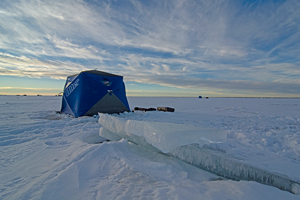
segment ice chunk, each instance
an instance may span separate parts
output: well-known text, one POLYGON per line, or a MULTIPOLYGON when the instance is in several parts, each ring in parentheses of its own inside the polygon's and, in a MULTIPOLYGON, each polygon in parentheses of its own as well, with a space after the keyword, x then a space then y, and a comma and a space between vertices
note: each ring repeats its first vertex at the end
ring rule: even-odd
POLYGON ((278 174, 274 173, 264 170, 258 168, 242 162, 236 159, 232 158, 221 152, 213 150, 206 148, 199 148, 193 145, 185 145, 187 146, 182 146, 173 150, 168 154, 188 163, 218 175, 235 180, 239 180, 254 181, 267 185, 273 186, 283 190, 288 191, 294 194, 300 194, 300 183, 294 181, 283 175, 278 174))
POLYGON ((177 147, 189 144, 196 143, 201 147, 205 144, 213 143, 218 142, 222 142, 226 138, 226 134, 224 130, 211 128, 204 128, 186 125, 169 123, 153 122, 130 120, 110 115, 99 113, 99 123, 106 129, 111 132, 116 134, 121 137, 126 138, 130 140, 134 139, 138 143, 143 143, 145 146, 147 142, 152 145, 161 151, 166 153, 177 147), (131 134, 130 138, 128 138, 128 134, 131 134))
POLYGON ((291 192, 295 194, 300 195, 300 185, 298 183, 294 183, 292 184, 292 188, 291 192))
POLYGON ((113 133, 106 129, 102 127, 100 127, 99 134, 101 136, 107 139, 114 141, 119 141, 123 138, 121 137, 120 136, 113 133))

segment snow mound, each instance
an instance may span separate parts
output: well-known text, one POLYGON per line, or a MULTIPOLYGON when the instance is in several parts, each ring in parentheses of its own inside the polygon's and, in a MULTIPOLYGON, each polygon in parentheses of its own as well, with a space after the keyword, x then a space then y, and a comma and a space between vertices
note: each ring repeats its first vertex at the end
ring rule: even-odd
POLYGON ((205 128, 179 124, 169 123, 142 121, 130 120, 115 116, 106 114, 99 113, 99 122, 103 127, 100 131, 100 135, 104 137, 111 138, 128 138, 129 135, 131 139, 137 140, 137 143, 147 146, 150 144, 165 153, 167 153, 176 148, 180 146, 191 144, 197 144, 201 147, 206 144, 222 142, 226 139, 226 133, 224 130, 212 128, 205 128))

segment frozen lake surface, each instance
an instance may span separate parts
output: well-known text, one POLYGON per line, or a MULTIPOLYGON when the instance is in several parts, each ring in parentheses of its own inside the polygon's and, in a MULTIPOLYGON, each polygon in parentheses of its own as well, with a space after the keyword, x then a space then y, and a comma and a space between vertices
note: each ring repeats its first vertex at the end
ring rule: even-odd
MULTIPOLYGON (((254 182, 225 180, 217 176, 187 164, 179 160, 128 142, 124 139, 114 142, 98 143, 104 140, 98 135, 101 126, 98 122, 98 118, 88 117, 73 118, 69 116, 55 113, 61 107, 61 97, 7 96, 0 96, 0 148, 1 152, 0 161, 0 199, 299 199, 300 195, 294 195, 288 192, 254 182)), ((251 165, 271 172, 281 174, 295 181, 300 182, 300 99, 223 98, 200 99, 196 98, 165 98, 143 97, 128 97, 131 110, 135 107, 162 107, 166 106, 176 108, 174 113, 156 111, 127 113, 115 116, 126 120, 141 121, 147 123, 169 123, 176 124, 180 127, 187 126, 209 129, 222 130, 226 136, 221 142, 205 143, 206 147, 217 150, 251 165)))

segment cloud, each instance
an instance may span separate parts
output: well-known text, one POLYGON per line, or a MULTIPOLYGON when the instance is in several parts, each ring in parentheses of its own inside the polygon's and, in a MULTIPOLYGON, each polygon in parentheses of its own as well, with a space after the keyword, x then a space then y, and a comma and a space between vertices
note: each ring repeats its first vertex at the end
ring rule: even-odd
POLYGON ((18 1, 4 1, 0 9, 0 75, 6 75, 36 77, 50 77, 56 79, 64 79, 68 75, 95 68, 113 73, 124 75, 125 79, 139 83, 153 83, 166 86, 182 88, 203 88, 216 91, 219 95, 219 90, 234 90, 254 92, 286 92, 300 94, 296 87, 300 85, 299 59, 300 39, 300 3, 295 1, 278 2, 268 1, 198 1, 194 0, 154 1, 150 3, 146 1, 130 0, 121 1, 87 0, 44 1, 40 0, 22 0, 18 1))
POLYGON ((132 81, 131 78, 137 82, 162 85, 163 86, 176 87, 184 89, 185 88, 191 88, 195 89, 200 90, 220 91, 225 90, 231 93, 245 93, 262 94, 271 93, 276 94, 296 95, 300 94, 300 89, 298 83, 291 83, 269 82, 248 81, 226 80, 211 80, 195 78, 189 78, 178 76, 157 76, 154 75, 150 76, 144 76, 139 78, 138 80, 134 77, 128 77, 129 80, 132 81))
POLYGON ((44 77, 48 77, 56 79, 65 79, 65 77, 69 75, 79 73, 77 72, 83 69, 87 69, 81 65, 68 62, 64 62, 58 61, 60 62, 50 61, 42 61, 35 59, 28 58, 24 56, 19 57, 7 54, 0 53, 0 75, 21 76, 33 77, 37 78, 44 77))
MULTIPOLYGON (((215 2, 198 4, 192 1, 185 4, 181 1, 176 1, 163 4, 156 2, 152 5, 146 5, 137 1, 126 2, 126 9, 116 4, 110 4, 103 1, 98 1, 93 5, 90 1, 86 2, 80 1, 54 1, 48 2, 36 0, 37 1, 20 1, 18 4, 10 3, 5 13, 1 19, 10 23, 3 23, 4 29, 14 37, 7 37, 8 42, 17 42, 21 45, 37 45, 37 51, 48 49, 42 46, 45 43, 51 47, 51 37, 56 37, 62 40, 80 41, 81 44, 96 42, 107 45, 118 46, 126 46, 141 49, 149 49, 160 52, 169 52, 176 55, 189 53, 191 48, 202 45, 207 46, 208 50, 206 53, 211 55, 217 52, 223 57, 225 54, 242 56, 241 49, 232 48, 224 38, 224 34, 226 31, 226 22, 227 15, 230 11, 222 8, 222 3, 215 2), (202 15, 198 13, 207 13, 202 15)), ((11 47, 7 42, 5 47, 11 47)))

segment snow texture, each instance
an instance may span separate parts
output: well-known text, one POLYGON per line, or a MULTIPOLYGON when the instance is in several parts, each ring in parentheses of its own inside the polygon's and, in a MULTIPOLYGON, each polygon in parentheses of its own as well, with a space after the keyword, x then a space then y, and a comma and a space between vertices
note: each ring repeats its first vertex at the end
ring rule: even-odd
MULTIPOLYGON (((241 199, 245 200, 282 199, 299 199, 299 196, 276 188, 251 181, 232 181, 192 166, 174 158, 129 142, 123 139, 113 142, 102 142, 106 140, 99 135, 100 125, 97 118, 91 117, 73 118, 67 115, 62 115, 55 113, 61 107, 61 97, 33 96, 0 96, 0 200, 19 199, 120 199, 241 199)), ((300 106, 300 99, 211 98, 207 99, 191 98, 162 98, 128 97, 130 107, 161 107, 168 106, 177 109, 174 113, 157 112, 137 112, 119 115, 118 117, 130 120, 180 124, 191 126, 221 129, 225 131, 227 135, 223 142, 206 144, 202 147, 218 151, 252 166, 269 172, 281 174, 290 179, 296 181, 300 181, 300 120, 299 116, 300 106)))

